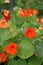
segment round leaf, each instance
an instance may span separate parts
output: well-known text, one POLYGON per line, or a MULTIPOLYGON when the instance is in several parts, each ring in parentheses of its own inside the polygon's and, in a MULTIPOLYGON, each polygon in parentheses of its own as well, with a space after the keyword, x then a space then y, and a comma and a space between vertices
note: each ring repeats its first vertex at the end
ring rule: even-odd
POLYGON ((21 58, 25 59, 31 56, 32 56, 32 55, 34 52, 34 46, 27 40, 23 40, 23 41, 19 43, 18 47, 18 51, 17 56, 19 56, 21 58))

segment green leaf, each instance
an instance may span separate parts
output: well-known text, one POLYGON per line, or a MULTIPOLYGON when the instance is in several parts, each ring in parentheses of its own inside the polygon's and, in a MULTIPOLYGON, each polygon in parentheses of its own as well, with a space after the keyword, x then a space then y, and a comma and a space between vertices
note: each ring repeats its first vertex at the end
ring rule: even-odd
POLYGON ((2 48, 5 52, 6 49, 5 49, 8 44, 10 44, 10 42, 11 41, 7 40, 3 42, 2 48))
POLYGON ((8 65, 26 65, 26 61, 22 59, 14 60, 16 59, 8 59, 7 62, 8 65))
POLYGON ((22 26, 21 28, 25 29, 29 27, 31 25, 29 23, 25 22, 22 26))
POLYGON ((27 65, 25 60, 21 59, 18 59, 17 61, 17 65, 27 65))
POLYGON ((10 31, 10 29, 0 29, 0 40, 4 41, 5 40, 9 39, 10 31))
POLYGON ((0 39, 0 46, 2 46, 4 41, 1 41, 0 39))
POLYGON ((2 41, 7 40, 11 38, 12 38, 12 37, 15 32, 14 33, 9 31, 11 30, 9 29, 0 29, 0 40, 2 41))
POLYGON ((35 51, 38 57, 43 57, 43 41, 39 39, 40 40, 36 40, 35 45, 35 51))
POLYGON ((9 22, 8 20, 9 26, 9 28, 13 30, 11 31, 15 31, 16 30, 16 26, 14 21, 10 20, 9 22))
POLYGON ((42 62, 43 61, 43 57, 41 57, 42 62))
POLYGON ((8 58, 7 65, 17 65, 16 62, 16 60, 10 58, 9 60, 8 58))
POLYGON ((27 65, 41 65, 41 62, 40 58, 37 57, 37 56, 33 56, 29 58, 28 63, 27 65))
POLYGON ((23 41, 19 43, 18 47, 18 51, 17 56, 19 56, 21 58, 25 59, 31 56, 32 56, 32 55, 34 52, 34 47, 28 40, 24 39, 25 40, 21 40, 23 41))

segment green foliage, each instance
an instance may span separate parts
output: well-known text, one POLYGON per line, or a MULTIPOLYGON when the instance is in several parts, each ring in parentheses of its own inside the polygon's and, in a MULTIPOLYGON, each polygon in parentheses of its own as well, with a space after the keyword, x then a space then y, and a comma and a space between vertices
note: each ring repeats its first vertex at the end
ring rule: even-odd
POLYGON ((7 64, 8 65, 18 65, 16 63, 17 61, 13 59, 8 59, 7 64))
POLYGON ((26 61, 22 59, 18 59, 17 61, 17 65, 26 65, 26 61))
POLYGON ((26 65, 26 61, 22 59, 15 60, 13 59, 8 59, 7 64, 8 65, 26 65))
POLYGON ((11 21, 9 21, 9 28, 5 29, 0 29, 0 39, 1 41, 10 39, 11 38, 16 37, 14 36, 18 33, 18 29, 17 31, 16 28, 15 23, 14 26, 13 26, 11 21), (3 34, 4 34, 4 35, 3 36, 3 34))
POLYGON ((17 6, 25 8, 30 8, 30 7, 34 9, 35 8, 36 9, 43 10, 43 0, 17 0, 19 1, 15 0, 14 0, 14 4, 17 6))
MULTIPOLYGON (((39 24, 37 21, 37 16, 35 15, 33 15, 29 17, 23 17, 18 14, 19 7, 20 9, 21 7, 25 9, 27 9, 31 7, 31 8, 40 10, 41 12, 43 9, 43 1, 41 0, 14 0, 14 10, 11 14, 11 19, 8 21, 7 21, 9 24, 8 28, 4 29, 0 28, 0 46, 2 49, 1 51, 0 49, 0 52, 2 52, 2 50, 5 52, 7 56, 6 64, 5 62, 4 65, 41 65, 41 64, 43 61, 43 31, 39 30, 39 27, 42 26, 43 26, 43 24, 39 24), (12 42, 17 43, 18 47, 17 54, 16 54, 13 56, 6 53, 6 47, 7 45, 11 43, 12 42), (31 27, 35 29, 36 34, 37 34, 35 38, 31 39, 27 39, 24 35, 24 31, 25 32, 27 28, 31 28, 31 27), (33 55, 35 52, 36 55, 35 56, 33 55)), ((4 2, 4 0, 0 0, 0 18, 3 18, 2 14, 2 10, 7 9, 9 9, 9 4, 3 4, 4 2)))
POLYGON ((18 47, 18 51, 17 56, 19 56, 21 58, 25 59, 33 55, 34 51, 34 47, 29 41, 24 39, 25 40, 21 40, 23 41, 19 43, 18 47))
POLYGON ((37 56, 33 56, 29 58, 28 63, 27 65, 41 65, 41 62, 40 58, 37 57, 37 56))
POLYGON ((38 56, 39 57, 43 57, 43 41, 41 40, 37 40, 35 43, 35 51, 38 56))

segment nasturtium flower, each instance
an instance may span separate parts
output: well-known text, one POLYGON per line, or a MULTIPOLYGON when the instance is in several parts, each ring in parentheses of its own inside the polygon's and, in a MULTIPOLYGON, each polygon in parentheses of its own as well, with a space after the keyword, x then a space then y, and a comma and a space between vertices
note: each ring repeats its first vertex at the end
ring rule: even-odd
POLYGON ((33 9, 33 13, 34 15, 38 15, 38 13, 39 13, 37 9, 33 9))
POLYGON ((35 36, 36 38, 36 33, 34 29, 35 28, 27 28, 25 32, 24 33, 25 37, 29 38, 30 39, 34 38, 35 36))
POLYGON ((20 8, 18 12, 20 16, 25 17, 26 17, 26 10, 25 10, 21 8, 20 8))
POLYGON ((3 62, 7 61, 6 60, 6 55, 4 51, 2 51, 2 53, 0 55, 0 63, 3 62))
POLYGON ((41 18, 37 18, 37 22, 42 23, 43 23, 43 19, 41 18))
POLYGON ((38 15, 38 10, 29 8, 30 9, 25 10, 21 8, 19 10, 19 15, 23 17, 28 17, 34 14, 34 15, 38 15))
POLYGON ((10 43, 10 44, 6 46, 6 53, 11 55, 15 55, 17 53, 18 45, 15 43, 10 43))
POLYGON ((32 9, 27 9, 26 11, 26 15, 27 17, 33 15, 32 12, 33 12, 32 9))
POLYGON ((8 10, 4 10, 3 9, 2 14, 6 20, 10 20, 11 16, 10 17, 10 12, 8 10))
POLYGON ((21 8, 19 10, 19 15, 23 17, 28 17, 32 15, 32 9, 29 9, 25 10, 21 8))
POLYGON ((41 23, 43 23, 43 18, 41 18, 41 23))
POLYGON ((0 19, 0 28, 7 28, 9 24, 8 23, 5 19, 0 19))
POLYGON ((41 23, 41 18, 37 18, 37 22, 41 23))

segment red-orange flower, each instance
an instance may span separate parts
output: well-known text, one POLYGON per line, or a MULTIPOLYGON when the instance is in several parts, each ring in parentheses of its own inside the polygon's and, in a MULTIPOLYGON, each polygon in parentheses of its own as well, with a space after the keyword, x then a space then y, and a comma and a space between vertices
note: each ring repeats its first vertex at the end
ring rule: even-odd
POLYGON ((26 17, 26 10, 25 10, 21 8, 20 8, 18 12, 20 16, 25 17, 26 17))
POLYGON ((7 23, 5 19, 0 19, 0 28, 7 28, 9 24, 8 25, 8 21, 7 23))
POLYGON ((25 10, 21 8, 19 10, 19 15, 23 17, 27 17, 32 15, 32 9, 29 9, 25 10))
POLYGON ((41 23, 41 18, 37 18, 37 22, 41 23))
POLYGON ((32 15, 33 10, 31 9, 27 9, 26 11, 26 15, 27 17, 32 15))
POLYGON ((0 62, 5 62, 6 60, 6 55, 3 51, 0 55, 0 62))
POLYGON ((9 13, 11 13, 7 10, 3 10, 2 14, 6 20, 9 20, 11 17, 9 13))
POLYGON ((33 13, 34 15, 38 15, 38 10, 37 9, 33 9, 33 13))
POLYGON ((35 32, 34 28, 27 28, 25 32, 24 33, 25 36, 30 39, 35 37, 36 36, 36 32, 35 32))
POLYGON ((43 19, 39 18, 37 18, 37 22, 42 23, 43 23, 43 19))
POLYGON ((18 45, 15 43, 10 43, 10 44, 6 46, 6 53, 11 55, 15 55, 17 53, 18 45))

